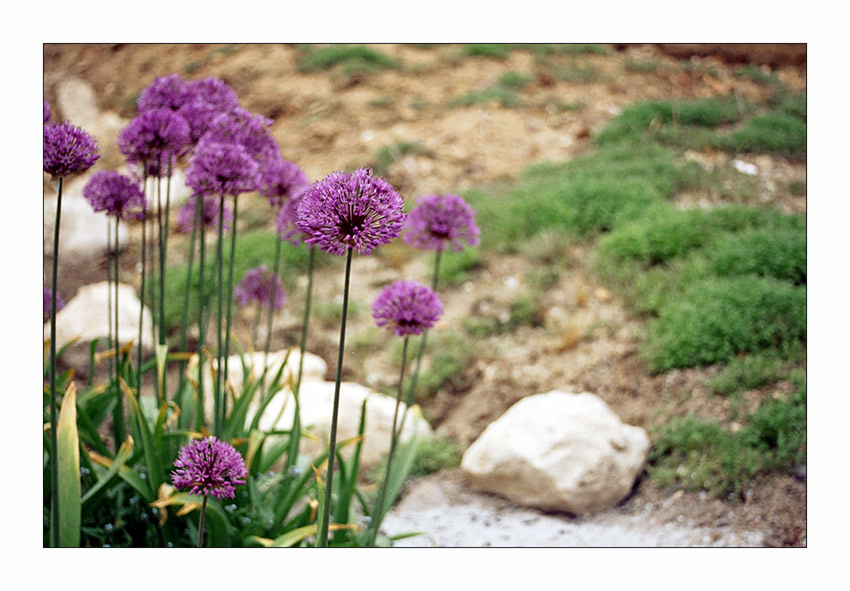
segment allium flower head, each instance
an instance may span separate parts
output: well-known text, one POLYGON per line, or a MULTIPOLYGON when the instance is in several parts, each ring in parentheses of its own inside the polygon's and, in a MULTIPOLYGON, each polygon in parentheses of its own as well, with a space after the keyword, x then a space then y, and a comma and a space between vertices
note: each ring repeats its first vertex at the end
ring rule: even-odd
POLYGON ((43 98, 43 119, 44 117, 43 123, 46 124, 48 123, 51 117, 51 108, 47 100, 43 98))
POLYGON ((84 187, 83 194, 90 204, 95 212, 104 211, 107 215, 117 217, 124 220, 131 219, 137 219, 143 215, 147 205, 144 193, 136 180, 114 171, 101 171, 94 174, 84 187))
POLYGON ((207 78, 189 82, 192 92, 192 98, 178 110, 178 114, 182 116, 190 126, 191 140, 193 144, 197 143, 202 136, 207 132, 212 122, 218 115, 232 111, 239 108, 239 101, 235 92, 225 83, 221 80, 216 78, 207 78))
MULTIPOLYGON (((193 226, 193 222, 195 214, 196 201, 199 197, 203 201, 201 214, 204 226, 217 232, 219 224, 220 204, 218 199, 212 197, 206 198, 199 196, 191 196, 178 212, 178 225, 180 230, 185 233, 191 233, 193 226)), ((228 230, 233 220, 233 213, 231 208, 225 203, 224 209, 223 229, 228 230)))
POLYGON ((257 302, 261 307, 268 309, 273 306, 275 310, 282 308, 286 300, 286 294, 280 278, 277 274, 272 273, 264 264, 257 268, 248 270, 234 292, 237 299, 242 306, 247 306, 257 302))
POLYGON ((202 139, 213 142, 236 144, 243 146, 247 153, 260 163, 270 161, 279 155, 279 147, 269 130, 273 121, 260 115, 256 115, 240 107, 220 114, 214 118, 202 139))
MULTIPOLYGON (((43 286, 43 323, 47 322, 50 318, 51 312, 51 300, 52 292, 50 288, 43 286)), ((56 297, 56 310, 57 312, 64 307, 64 301, 57 292, 56 297)))
POLYGON ((434 326, 442 315, 443 311, 441 300, 433 290, 423 284, 413 281, 396 281, 383 289, 374 302, 372 308, 372 315, 379 327, 386 327, 398 336, 417 335, 434 326))
POLYGON ((370 169, 359 169, 352 173, 335 172, 311 186, 300 200, 297 209, 297 227, 305 234, 305 243, 314 244, 327 253, 343 255, 350 249, 367 255, 378 246, 388 243, 399 235, 405 218, 402 198, 383 178, 373 177, 370 169))
POLYGON ((447 247, 456 252, 461 252, 466 245, 473 246, 479 243, 480 230, 475 222, 475 212, 460 196, 449 194, 444 195, 432 195, 420 198, 407 219, 403 238, 406 243, 417 248, 444 251, 447 247))
MULTIPOLYGON (((279 208, 276 218, 276 227, 279 240, 285 240, 297 247, 305 237, 297 225, 298 217, 298 205, 303 197, 303 195, 286 200, 279 208)), ((313 245, 309 245, 308 248, 313 248, 313 245)))
POLYGON ((200 496, 212 496, 219 499, 235 497, 235 486, 244 484, 248 474, 242 457, 231 444, 219 440, 212 436, 204 439, 192 441, 181 449, 175 463, 176 470, 172 472, 172 480, 175 487, 179 489, 190 488, 189 494, 200 496))
POLYGON ((99 157, 97 143, 87 132, 66 122, 59 124, 44 124, 44 171, 56 177, 64 177, 72 174, 84 172, 90 168, 99 157))
POLYGON ((147 164, 149 173, 167 175, 167 165, 170 158, 180 157, 190 145, 190 127, 183 118, 170 109, 164 108, 153 108, 140 113, 119 133, 118 144, 119 150, 131 164, 147 164))
POLYGON ((259 164, 248 153, 242 145, 211 141, 206 134, 198 144, 190 160, 186 173, 186 184, 199 194, 207 196, 212 195, 235 195, 255 190, 260 183, 259 164))
POLYGON ((137 104, 139 113, 154 109, 162 108, 176 111, 193 98, 193 90, 189 83, 176 74, 172 74, 167 76, 156 78, 151 84, 141 91, 137 104))
POLYGON ((281 207, 287 200, 299 198, 306 191, 310 184, 307 177, 297 165, 284 159, 278 153, 277 157, 271 159, 263 165, 261 172, 261 182, 260 193, 268 198, 272 207, 281 207))

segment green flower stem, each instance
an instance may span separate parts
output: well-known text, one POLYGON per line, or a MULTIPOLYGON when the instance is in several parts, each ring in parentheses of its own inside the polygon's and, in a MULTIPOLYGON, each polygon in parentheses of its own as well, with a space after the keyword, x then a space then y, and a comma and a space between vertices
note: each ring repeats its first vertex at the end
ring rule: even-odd
POLYGON ((50 445, 51 510, 50 529, 50 545, 55 548, 59 542, 59 496, 57 450, 57 428, 58 416, 56 386, 56 309, 57 287, 59 238, 62 197, 63 177, 58 177, 58 190, 54 232, 51 285, 49 378, 50 382, 50 445))
MULTIPOLYGON (((264 349, 263 379, 261 386, 261 392, 265 394, 265 376, 267 372, 273 322, 274 312, 274 304, 277 293, 277 282, 273 280, 271 297, 270 301, 272 305, 269 308, 267 324, 267 331, 264 349)), ((276 236, 275 250, 273 268, 273 276, 277 275, 279 270, 281 254, 281 239, 276 236)), ((258 319, 262 309, 258 307, 258 319)))
POLYGON ((370 525, 368 541, 368 546, 373 546, 376 538, 379 526, 383 518, 383 508, 390 479, 393 460, 401 429, 396 430, 397 420, 403 394, 403 385, 408 346, 409 336, 405 336, 403 346, 401 367, 395 409, 393 419, 391 441, 387 462, 386 473, 377 498, 370 525))
POLYGON ((223 286, 224 282, 223 273, 223 224, 225 195, 220 195, 219 230, 217 240, 217 320, 217 344, 214 401, 214 413, 213 424, 215 437, 220 437, 222 425, 221 418, 222 397, 223 343, 222 339, 223 305, 223 286))
POLYGON ((237 231, 237 226, 238 196, 233 195, 233 224, 231 232, 231 237, 227 289, 225 293, 227 299, 226 310, 225 339, 224 359, 223 392, 221 414, 221 418, 222 424, 226 414, 227 400, 226 391, 228 376, 229 354, 230 346, 233 292, 234 265, 237 231))
POLYGON ((118 324, 119 320, 119 268, 118 239, 119 217, 116 215, 115 220, 113 251, 114 277, 115 293, 114 319, 115 327, 115 372, 116 404, 113 410, 113 421, 115 441, 114 442, 115 452, 117 453, 119 448, 125 437, 125 427, 123 407, 123 394, 119 386, 118 381, 120 377, 120 349, 119 328, 118 324))
MULTIPOLYGON (((201 213, 201 205, 203 202, 201 195, 195 195, 195 210, 193 216, 191 237, 189 247, 188 267, 184 292, 184 299, 182 313, 180 351, 186 353, 188 346, 188 339, 187 335, 189 320, 189 309, 192 275, 195 253, 195 245, 199 220, 201 213)), ((183 392, 186 379, 185 373, 186 361, 182 361, 180 365, 178 392, 183 392)))
POLYGON ((206 338, 206 323, 204 319, 204 308, 206 287, 205 278, 205 255, 206 249, 205 224, 201 218, 200 223, 199 258, 199 270, 200 282, 198 312, 198 317, 199 337, 197 346, 198 348, 198 389, 196 398, 195 421, 196 430, 200 430, 205 421, 204 388, 204 350, 206 338))
MULTIPOLYGON (((149 281, 151 286, 155 286, 156 271, 155 244, 156 233, 155 232, 155 225, 152 218, 150 226, 150 235, 148 238, 148 251, 147 255, 149 262, 149 281)), ((159 310, 157 302, 157 290, 152 287, 150 290, 150 308, 152 316, 152 327, 155 332, 158 325, 158 320, 159 310)), ((158 400, 160 395, 159 390, 159 384, 157 379, 153 380, 155 394, 158 400)))
MULTIPOLYGON (((170 198, 171 177, 172 169, 171 157, 169 156, 167 168, 168 177, 166 183, 165 210, 162 222, 160 226, 160 280, 159 285, 161 313, 160 314, 160 324, 159 345, 166 345, 165 289, 167 260, 166 259, 168 235, 169 230, 170 198)), ((162 380, 162 401, 165 401, 167 394, 167 371, 163 371, 162 380)), ((161 194, 161 178, 158 181, 158 194, 161 194)), ((161 197, 159 197, 160 203, 159 208, 161 211, 161 197)))
POLYGON ((137 354, 137 391, 141 393, 143 378, 142 370, 143 328, 143 324, 145 300, 146 259, 146 222, 147 212, 144 212, 142 219, 141 270, 140 308, 139 319, 139 328, 137 354))
POLYGON ((308 246, 309 250, 308 277, 308 283, 306 297, 305 310, 300 341, 300 348, 299 365, 295 392, 297 404, 297 398, 300 393, 300 388, 302 380, 304 359, 306 348, 306 343, 311 306, 313 281, 313 274, 315 259, 315 253, 316 249, 312 246, 308 246))
POLYGON ((207 502, 207 495, 204 495, 202 506, 199 519, 199 526, 197 547, 202 549, 203 545, 203 532, 204 528, 205 514, 207 502))
MULTIPOLYGON (((113 319, 114 317, 112 307, 113 287, 112 262, 111 258, 113 254, 112 245, 112 226, 107 217, 107 314, 108 322, 107 351, 113 351, 113 319)), ((110 356, 108 359, 108 377, 110 385, 113 383, 118 384, 115 378, 114 365, 114 359, 110 356)))
MULTIPOLYGON (((421 365, 427 340, 428 331, 424 330, 422 336, 417 356, 415 369, 411 379, 411 383, 409 387, 406 402, 406 406, 399 427, 399 432, 403 429, 409 409, 414 403, 415 399, 415 392, 421 367, 421 365)), ((432 290, 436 293, 438 284, 439 272, 442 250, 436 251, 434 269, 432 279, 432 290)))
POLYGON ((338 353, 337 371, 336 376, 333 408, 328 458, 327 482, 320 540, 320 547, 327 547, 331 505, 334 465, 336 446, 336 434, 338 419, 339 399, 344 356, 344 344, 347 315, 351 264, 353 251, 350 247, 347 252, 341 326, 338 353))

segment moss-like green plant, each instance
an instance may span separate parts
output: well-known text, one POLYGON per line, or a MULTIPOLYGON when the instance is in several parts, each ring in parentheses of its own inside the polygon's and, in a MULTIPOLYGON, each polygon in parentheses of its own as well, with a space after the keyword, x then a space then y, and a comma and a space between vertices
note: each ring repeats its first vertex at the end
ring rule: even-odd
POLYGON ((342 68, 345 74, 368 73, 379 71, 383 69, 392 69, 402 67, 400 62, 377 50, 364 45, 332 45, 320 49, 310 46, 302 48, 302 53, 298 63, 299 70, 307 72, 325 70, 338 66, 342 68))
POLYGON ((731 152, 754 153, 764 153, 794 157, 805 157, 807 145, 807 125, 798 118, 784 113, 766 113, 750 119, 744 127, 729 134, 718 140, 718 146, 731 152))

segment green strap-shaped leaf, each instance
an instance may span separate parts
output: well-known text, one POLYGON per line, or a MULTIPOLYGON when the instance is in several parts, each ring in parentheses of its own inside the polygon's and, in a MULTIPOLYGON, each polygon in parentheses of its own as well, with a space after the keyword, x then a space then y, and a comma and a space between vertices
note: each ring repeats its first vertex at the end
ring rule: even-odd
POLYGON ((72 381, 66 390, 61 407, 57 427, 57 450, 59 497, 59 547, 79 547, 81 530, 81 494, 79 442, 76 419, 76 387, 72 381))
POLYGON ((132 437, 129 437, 121 446, 115 458, 112 462, 107 471, 98 480, 95 485, 88 490, 86 494, 82 497, 81 504, 84 507, 97 496, 100 491, 117 475, 120 469, 126 462, 132 453, 133 445, 132 437))

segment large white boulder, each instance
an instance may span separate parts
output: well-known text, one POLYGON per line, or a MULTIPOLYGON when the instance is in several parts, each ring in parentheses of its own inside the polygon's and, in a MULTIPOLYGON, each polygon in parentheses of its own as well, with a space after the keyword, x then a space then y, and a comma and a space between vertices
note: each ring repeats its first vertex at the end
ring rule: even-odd
MULTIPOLYGON (((78 292, 56 315, 56 344, 60 346, 78 337, 82 342, 90 342, 98 338, 105 342, 109 334, 108 312, 110 308, 108 282, 102 282, 81 287, 78 292)), ((121 345, 132 341, 137 343, 139 336, 139 320, 141 304, 132 285, 118 284, 118 338, 121 345)), ((142 323, 143 327, 142 334, 144 348, 150 348, 153 343, 152 319, 149 308, 145 307, 142 323)), ((45 340, 50 337, 50 324, 45 322, 43 335, 45 340)), ((113 307, 112 314, 116 313, 113 307)))
POLYGON ((651 442, 643 429, 623 424, 614 412, 597 396, 587 393, 576 394, 559 391, 525 397, 511 407, 503 416, 488 426, 463 456, 461 466, 474 488, 505 497, 519 504, 545 510, 566 512, 578 515, 590 513, 611 507, 627 496, 646 460, 651 442))
MULTIPOLYGON (((115 219, 100 212, 94 212, 88 201, 81 195, 85 182, 89 177, 73 180, 63 187, 62 204, 60 223, 59 252, 60 260, 82 259, 94 259, 108 252, 107 243, 109 232, 114 232, 115 219)), ((44 196, 43 241, 44 253, 52 256, 57 202, 57 196, 53 194, 44 196)), ((128 243, 128 230, 124 221, 119 221, 118 230, 119 248, 123 248, 128 243)))

